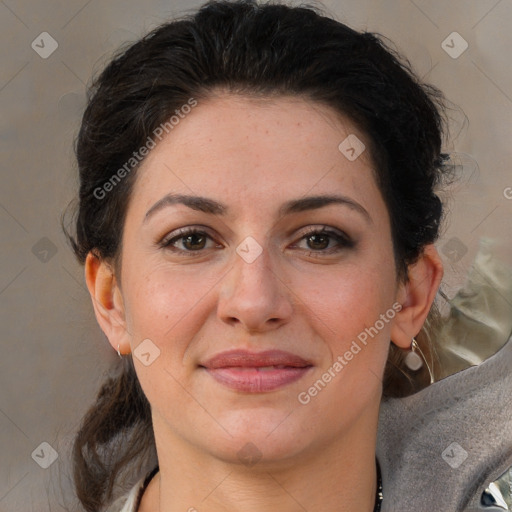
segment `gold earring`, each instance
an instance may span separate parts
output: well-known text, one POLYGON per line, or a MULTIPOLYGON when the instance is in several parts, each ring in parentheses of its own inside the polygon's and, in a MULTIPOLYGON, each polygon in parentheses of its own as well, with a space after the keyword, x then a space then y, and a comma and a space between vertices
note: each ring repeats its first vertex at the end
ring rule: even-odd
POLYGON ((122 354, 120 352, 120 344, 118 344, 117 351, 118 356, 121 358, 122 358, 122 354))
POLYGON ((410 350, 405 359, 405 363, 409 369, 413 371, 417 371, 421 369, 424 363, 428 370, 430 377, 430 384, 434 384, 434 378, 433 373, 425 357, 415 338, 413 337, 411 342, 411 346, 410 350))

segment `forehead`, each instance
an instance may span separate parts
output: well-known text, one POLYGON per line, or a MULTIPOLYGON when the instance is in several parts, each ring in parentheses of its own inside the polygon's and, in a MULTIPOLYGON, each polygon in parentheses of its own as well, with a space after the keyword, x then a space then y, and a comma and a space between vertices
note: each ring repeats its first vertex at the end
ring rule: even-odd
POLYGON ((285 198, 337 191, 341 193, 370 198, 379 194, 376 186, 366 138, 348 119, 324 105, 298 97, 257 98, 230 94, 220 94, 206 100, 201 100, 189 114, 183 116, 173 130, 164 137, 148 155, 137 172, 136 193, 133 200, 142 208, 148 208, 165 193, 172 192, 210 196, 224 203, 238 203, 238 207, 256 205, 264 196, 266 205, 285 198), (348 150, 351 146, 361 153, 356 159, 348 150))

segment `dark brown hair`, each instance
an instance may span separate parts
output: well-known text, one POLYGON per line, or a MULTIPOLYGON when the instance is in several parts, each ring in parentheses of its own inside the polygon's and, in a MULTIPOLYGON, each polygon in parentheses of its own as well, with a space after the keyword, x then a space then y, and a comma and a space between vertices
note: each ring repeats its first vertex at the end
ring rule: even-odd
MULTIPOLYGON (((408 62, 379 34, 356 31, 324 15, 314 6, 293 7, 247 0, 209 2, 193 14, 162 25, 115 56, 92 84, 76 145, 80 181, 79 200, 74 235, 68 237, 78 258, 83 264, 88 253, 93 250, 100 258, 119 263, 121 237, 125 215, 136 174, 137 164, 127 168, 126 164, 157 128, 193 98, 200 103, 218 89, 240 94, 265 96, 294 95, 325 104, 351 120, 367 137, 378 183, 390 215, 397 274, 400 279, 407 279, 407 267, 421 255, 424 246, 437 240, 443 207, 434 190, 447 170, 441 148, 444 126, 442 94, 435 87, 419 82, 408 62), (104 187, 121 167, 127 172, 111 186, 104 187)), ((138 382, 131 357, 127 356, 101 389, 96 402, 86 414, 74 445, 74 476, 77 495, 86 511, 97 512, 109 503, 124 471, 156 463, 150 408, 138 382)), ((403 364, 403 352, 391 344, 384 380, 384 396, 397 396, 409 394, 428 384, 426 370, 413 374, 403 364)), ((429 359, 435 353, 424 331, 417 339, 429 359)))

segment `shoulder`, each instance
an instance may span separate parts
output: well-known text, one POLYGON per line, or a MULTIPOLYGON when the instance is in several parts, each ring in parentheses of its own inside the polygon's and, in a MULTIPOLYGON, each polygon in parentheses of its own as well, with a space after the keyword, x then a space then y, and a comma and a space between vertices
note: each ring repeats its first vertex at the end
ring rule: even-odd
POLYGON ((139 494, 142 492, 144 479, 141 479, 128 493, 122 496, 116 500, 107 508, 105 512, 137 512, 137 504, 139 500, 139 494))
POLYGON ((381 405, 377 453, 382 472, 384 501, 382 511, 387 512, 398 508, 422 510, 486 510, 480 507, 481 496, 488 486, 512 465, 512 392, 512 371, 512 336, 501 350, 482 363, 440 380, 418 393, 402 399, 390 399, 381 405))
POLYGON ((149 482, 158 470, 158 466, 149 473, 149 474, 139 480, 130 490, 130 491, 117 499, 109 505, 105 512, 137 512, 143 494, 149 482))

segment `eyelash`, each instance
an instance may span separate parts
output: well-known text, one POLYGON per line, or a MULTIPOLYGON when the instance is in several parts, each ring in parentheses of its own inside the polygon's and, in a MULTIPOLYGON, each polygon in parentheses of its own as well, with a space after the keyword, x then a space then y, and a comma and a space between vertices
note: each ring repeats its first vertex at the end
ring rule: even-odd
MULTIPOLYGON (((299 242, 314 235, 327 236, 334 239, 337 243, 338 247, 322 250, 309 249, 311 250, 304 249, 305 252, 315 257, 320 257, 334 253, 339 252, 344 249, 349 249, 354 247, 355 243, 348 235, 331 230, 324 226, 323 228, 313 227, 309 229, 301 235, 299 242)), ((188 236, 197 234, 205 236, 211 240, 214 240, 206 231, 193 227, 191 228, 181 228, 171 237, 167 236, 158 244, 161 248, 170 250, 176 254, 184 257, 199 256, 203 253, 205 249, 193 250, 178 249, 172 245, 178 241, 188 236)))

